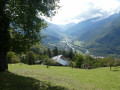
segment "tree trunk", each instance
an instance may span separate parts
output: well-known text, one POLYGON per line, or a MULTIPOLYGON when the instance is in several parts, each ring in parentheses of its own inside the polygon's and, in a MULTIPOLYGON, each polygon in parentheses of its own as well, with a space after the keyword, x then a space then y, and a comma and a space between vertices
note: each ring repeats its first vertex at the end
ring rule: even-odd
POLYGON ((7 60, 6 59, 7 53, 5 52, 1 52, 0 50, 0 72, 5 71, 8 69, 7 60))
POLYGON ((110 66, 110 70, 111 72, 111 67, 113 66, 110 66))
POLYGON ((5 12, 6 3, 7 1, 6 0, 2 0, 0 3, 1 8, 0 9, 0 72, 3 71, 7 70, 8 69, 7 60, 6 61, 7 55, 8 50, 9 52, 10 46, 10 41, 9 26, 9 21, 10 23, 9 18, 7 15, 7 12, 5 12))

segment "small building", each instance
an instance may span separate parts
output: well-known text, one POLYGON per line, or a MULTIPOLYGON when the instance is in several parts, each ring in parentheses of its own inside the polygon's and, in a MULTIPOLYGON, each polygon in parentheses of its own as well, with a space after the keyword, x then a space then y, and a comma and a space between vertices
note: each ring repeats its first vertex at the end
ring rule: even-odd
POLYGON ((39 60, 34 63, 36 64, 41 64, 42 62, 42 60, 39 60))
POLYGON ((64 66, 67 66, 69 63, 68 59, 66 58, 62 55, 59 55, 54 57, 51 59, 59 63, 64 66))

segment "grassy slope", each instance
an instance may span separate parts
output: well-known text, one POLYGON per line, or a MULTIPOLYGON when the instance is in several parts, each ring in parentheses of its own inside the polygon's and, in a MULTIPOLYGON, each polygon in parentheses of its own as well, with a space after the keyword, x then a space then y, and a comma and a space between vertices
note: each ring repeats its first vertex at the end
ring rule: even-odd
POLYGON ((74 89, 72 88, 79 90, 120 90, 120 68, 113 68, 114 71, 109 71, 109 69, 108 67, 104 68, 92 69, 93 70, 76 69, 75 68, 73 69, 68 67, 64 67, 52 66, 48 69, 43 65, 30 65, 32 66, 22 64, 20 67, 20 64, 16 64, 14 65, 9 65, 9 71, 13 73, 16 73, 20 75, 34 78, 41 81, 49 81, 53 83, 53 85, 57 85, 65 87, 69 89, 74 89))

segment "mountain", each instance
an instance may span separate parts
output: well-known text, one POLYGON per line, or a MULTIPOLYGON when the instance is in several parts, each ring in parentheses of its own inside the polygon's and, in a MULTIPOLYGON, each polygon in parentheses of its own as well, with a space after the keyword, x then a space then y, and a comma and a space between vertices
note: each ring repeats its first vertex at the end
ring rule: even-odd
POLYGON ((77 40, 84 41, 84 48, 88 49, 92 55, 93 54, 98 56, 102 55, 100 56, 106 56, 111 55, 115 56, 120 54, 120 18, 119 20, 120 16, 120 13, 116 14, 115 14, 109 17, 102 20, 98 20, 94 18, 92 19, 87 20, 79 23, 70 29, 72 31, 70 31, 72 35, 76 35, 77 36, 77 40))
POLYGON ((44 29, 42 32, 43 35, 47 35, 48 37, 44 39, 43 38, 43 43, 48 44, 46 45, 51 47, 52 44, 52 47, 57 45, 61 45, 60 42, 60 37, 62 33, 67 33, 69 35, 74 37, 75 36, 77 41, 80 41, 84 42, 83 45, 84 46, 79 48, 87 49, 90 53, 91 54, 97 56, 119 56, 120 52, 120 18, 120 13, 116 13, 118 14, 114 14, 104 19, 100 20, 100 17, 89 19, 85 21, 79 22, 78 24, 72 23, 65 25, 57 25, 50 23, 48 23, 48 26, 45 31, 44 29))
POLYGON ((43 36, 47 36, 43 39, 43 43, 48 42, 56 42, 60 40, 60 37, 62 33, 67 32, 65 31, 69 29, 67 28, 70 28, 75 25, 75 23, 71 23, 63 25, 58 25, 47 22, 48 23, 48 27, 44 30, 41 31, 42 35, 43 36))
POLYGON ((69 34, 79 36, 81 35, 89 29, 90 26, 92 28, 96 22, 94 21, 100 18, 98 17, 96 18, 89 19, 81 22, 80 22, 67 30, 65 31, 69 31, 69 34))
POLYGON ((51 42, 55 41, 59 41, 59 37, 61 34, 61 28, 58 26, 54 24, 50 23, 48 23, 48 27, 44 30, 41 31, 42 35, 43 36, 47 36, 43 39, 43 43, 48 42, 48 41, 51 42))
POLYGON ((70 24, 61 25, 57 25, 60 27, 62 32, 64 33, 70 31, 69 29, 76 25, 76 23, 68 23, 70 24))

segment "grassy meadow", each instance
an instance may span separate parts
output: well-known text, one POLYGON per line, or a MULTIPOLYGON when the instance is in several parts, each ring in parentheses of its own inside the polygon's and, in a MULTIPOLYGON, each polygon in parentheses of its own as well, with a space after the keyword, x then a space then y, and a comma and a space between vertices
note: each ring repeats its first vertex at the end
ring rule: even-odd
POLYGON ((0 83, 0 90, 38 90, 120 90, 120 67, 113 67, 111 72, 108 67, 93 69, 89 70, 72 68, 68 67, 56 66, 50 66, 49 68, 45 68, 47 67, 43 65, 34 65, 16 64, 9 64, 9 72, 0 73, 0 81, 3 80, 0 83))

